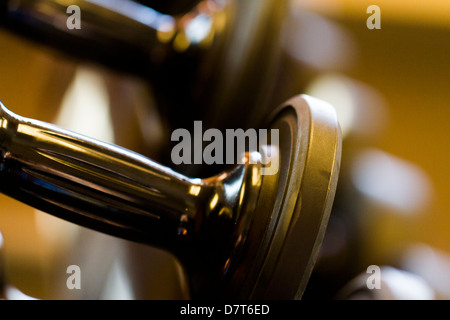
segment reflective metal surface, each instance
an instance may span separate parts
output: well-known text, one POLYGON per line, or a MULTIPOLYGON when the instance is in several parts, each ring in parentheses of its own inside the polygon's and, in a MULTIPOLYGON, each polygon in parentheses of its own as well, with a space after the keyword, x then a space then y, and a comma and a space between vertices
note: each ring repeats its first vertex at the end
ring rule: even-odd
POLYGON ((144 242, 168 250, 177 256, 188 269, 193 297, 288 298, 300 298, 314 264, 327 222, 335 192, 340 158, 341 141, 339 128, 333 108, 325 103, 306 96, 299 96, 285 103, 274 115, 270 127, 280 130, 281 142, 279 148, 280 169, 276 175, 262 175, 261 155, 250 150, 246 155, 245 163, 213 177, 204 179, 191 179, 128 150, 91 139, 42 122, 17 116, 1 105, 0 143, 2 152, 0 175, 2 192, 16 199, 59 217, 90 228, 127 239, 144 242))
POLYGON ((47 0, 4 1, 0 6, 0 25, 24 37, 57 49, 78 61, 91 61, 121 72, 131 73, 147 80, 153 89, 159 110, 170 128, 187 128, 194 120, 203 119, 205 127, 226 128, 243 128, 254 127, 264 120, 264 115, 286 98, 271 97, 275 87, 274 80, 281 62, 280 35, 287 8, 286 1, 262 0, 232 1, 201 0, 191 9, 181 14, 170 15, 131 0, 106 1, 102 0, 65 0, 61 1, 47 0), (69 5, 78 5, 82 10, 82 29, 67 29, 66 22, 68 15, 66 11, 69 5), (235 117, 237 111, 240 115, 239 119, 235 117))
MULTIPOLYGON (((228 203, 235 203, 240 189, 233 187, 231 194, 227 185, 239 183, 243 178, 243 167, 210 179, 191 179, 127 150, 72 133, 48 124, 14 115, 2 105, 1 135, 2 155, 2 187, 4 192, 68 220, 135 240, 139 240, 156 244, 161 243, 166 247, 172 246, 180 239, 189 239, 194 231, 199 230, 206 217, 211 218, 215 212, 209 203, 211 198, 219 198, 218 202, 231 213, 235 209, 228 203)), ((224 219, 233 217, 224 214, 224 219)))
POLYGON ((279 156, 280 170, 277 175, 263 177, 259 199, 255 212, 257 216, 249 232, 242 257, 243 261, 236 269, 230 280, 231 285, 238 296, 259 299, 286 299, 301 298, 316 259, 329 217, 337 183, 341 153, 341 139, 339 127, 333 109, 323 102, 307 96, 298 96, 288 101, 275 111, 269 122, 271 127, 280 130, 280 145, 279 156))

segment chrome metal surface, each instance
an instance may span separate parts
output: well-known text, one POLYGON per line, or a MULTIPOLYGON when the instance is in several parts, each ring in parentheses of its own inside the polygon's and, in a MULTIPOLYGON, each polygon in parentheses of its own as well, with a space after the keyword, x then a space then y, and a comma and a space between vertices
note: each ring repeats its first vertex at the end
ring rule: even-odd
POLYGON ((280 107, 269 122, 271 127, 280 131, 280 169, 275 175, 262 175, 261 155, 250 150, 246 155, 244 164, 204 180, 188 178, 131 151, 64 130, 50 124, 17 116, 1 105, 0 144, 2 155, 0 170, 0 191, 12 197, 46 212, 89 228, 131 240, 139 241, 166 249, 176 255, 188 269, 193 297, 286 298, 300 298, 305 287, 318 252, 330 212, 336 186, 340 157, 340 133, 334 109, 322 102, 306 96, 298 96, 280 107))
POLYGON ((229 172, 207 179, 192 179, 177 173, 142 156, 125 149, 88 138, 59 128, 53 125, 15 115, 1 105, 1 118, 0 139, 2 154, 2 162, 0 172, 2 191, 25 202, 68 220, 129 239, 142 241, 165 247, 171 247, 176 243, 192 238, 194 232, 200 231, 202 227, 220 215, 216 210, 228 212, 219 218, 224 225, 233 222, 235 210, 234 206, 241 190, 234 185, 241 185, 244 178, 245 166, 241 166, 229 172), (213 200, 218 204, 214 207, 209 203, 213 200))
POLYGON ((280 169, 277 175, 265 175, 262 180, 260 194, 254 214, 254 219, 242 251, 238 265, 228 280, 235 295, 242 298, 263 299, 301 299, 318 255, 328 221, 336 189, 341 157, 341 134, 334 109, 322 101, 303 95, 293 98, 279 107, 268 120, 267 126, 280 131, 279 163, 280 169))
POLYGON ((304 291, 317 258, 331 211, 337 185, 341 159, 342 141, 340 128, 333 107, 324 102, 308 96, 292 98, 282 107, 274 113, 271 127, 280 129, 282 135, 290 136, 291 144, 280 148, 280 167, 286 169, 286 184, 280 184, 285 193, 277 195, 277 201, 281 201, 278 214, 278 220, 266 258, 260 274, 260 280, 264 285, 255 286, 253 293, 265 298, 289 299, 294 298, 301 298, 304 291))
POLYGON ((248 182, 250 174, 254 174, 258 165, 247 164, 207 179, 190 179, 131 151, 91 139, 59 128, 50 124, 17 116, 1 105, 0 138, 2 157, 0 170, 1 192, 48 213, 89 228, 127 239, 143 242, 169 250, 182 260, 189 260, 190 249, 196 251, 201 247, 208 248, 208 252, 201 251, 200 255, 216 264, 223 260, 236 222, 244 208, 248 208, 258 186, 248 182), (244 195, 247 200, 242 204, 244 195))
MULTIPOLYGON (((76 61, 91 61, 109 68, 141 77, 148 82, 156 99, 158 108, 168 126, 172 128, 188 128, 192 121, 202 119, 205 126, 222 129, 255 127, 264 120, 264 115, 286 98, 273 95, 281 62, 280 34, 288 9, 287 0, 249 0, 243 1, 223 0, 202 0, 189 10, 175 15, 159 12, 144 4, 152 5, 151 1, 118 0, 114 1, 100 0, 8 0, 0 3, 0 25, 6 29, 63 53, 76 61), (82 11, 82 29, 67 29, 66 22, 69 15, 66 10, 71 5, 78 5, 82 11)), ((168 1, 166 6, 170 6, 173 1, 168 1)))
POLYGON ((130 0, 107 1, 103 0, 62 0, 58 1, 50 0, 6 0, 0 6, 1 25, 30 39, 36 40, 41 44, 48 44, 79 60, 88 59, 107 65, 112 68, 147 76, 158 71, 158 66, 187 50, 209 48, 213 39, 220 33, 214 21, 223 8, 212 1, 204 1, 184 14, 176 16, 162 13, 140 3, 130 0), (69 27, 69 17, 76 11, 71 11, 74 5, 80 9, 80 24, 76 27, 69 27), (191 26, 197 24, 196 29, 191 26))

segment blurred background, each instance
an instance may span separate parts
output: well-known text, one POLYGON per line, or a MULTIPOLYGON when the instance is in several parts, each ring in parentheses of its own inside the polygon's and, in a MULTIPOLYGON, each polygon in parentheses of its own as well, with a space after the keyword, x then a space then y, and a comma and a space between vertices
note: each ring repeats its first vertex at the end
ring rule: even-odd
MULTIPOLYGON (((295 94, 305 93, 331 102, 337 110, 344 138, 341 174, 333 210, 319 259, 305 293, 305 299, 366 298, 450 299, 450 129, 450 2, 443 0, 422 1, 306 0, 277 1, 247 0, 238 3, 231 1, 198 1, 190 7, 181 5, 174 10, 156 8, 174 17, 172 27, 134 25, 138 18, 116 7, 103 16, 88 15, 93 6, 103 1, 35 1, 36 8, 27 1, 11 1, 0 22, 0 100, 16 114, 57 124, 65 128, 129 148, 165 164, 170 148, 170 133, 173 128, 192 125, 192 119, 203 119, 208 126, 221 128, 253 126, 272 108, 295 94), (119 19, 123 37, 99 33, 104 42, 75 42, 68 34, 50 32, 39 23, 35 25, 7 15, 31 7, 43 16, 53 14, 51 2, 60 7, 76 4, 80 6, 83 33, 102 18, 116 19, 113 14, 127 16, 128 21, 119 19), (382 266, 383 291, 364 290, 369 265, 382 266), (371 14, 366 9, 375 3, 380 9, 381 29, 369 29, 366 24, 371 14)), ((182 268, 169 254, 156 249, 118 239, 70 224, 0 195, 0 231, 3 236, 3 260, 6 282, 28 295, 41 299, 177 299, 190 297, 182 268), (82 273, 82 290, 69 290, 66 286, 66 267, 72 264, 80 265, 82 273)), ((140 0, 138 9, 145 12, 153 2, 140 0)), ((52 17, 51 28, 60 28, 60 21, 52 17)), ((137 2, 123 0, 109 2, 123 5, 137 2)), ((198 169, 176 168, 189 173, 199 173, 198 169)))

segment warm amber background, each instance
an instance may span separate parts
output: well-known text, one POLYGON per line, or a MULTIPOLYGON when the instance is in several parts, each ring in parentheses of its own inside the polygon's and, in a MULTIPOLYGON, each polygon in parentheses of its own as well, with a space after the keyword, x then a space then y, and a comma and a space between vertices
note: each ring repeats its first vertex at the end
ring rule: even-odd
POLYGON ((396 218, 390 217, 381 222, 383 226, 375 247, 387 251, 392 244, 399 240, 421 241, 450 253, 450 85, 450 2, 444 0, 424 1, 389 0, 372 1, 330 0, 328 1, 300 1, 304 6, 321 13, 339 23, 352 35, 358 46, 358 60, 347 74, 374 87, 386 101, 388 120, 383 130, 374 141, 374 146, 417 165, 429 176, 433 189, 433 194, 429 207, 411 223, 406 223, 403 217, 396 218), (367 18, 366 8, 374 3, 381 8, 381 30, 369 30, 364 26, 367 18))

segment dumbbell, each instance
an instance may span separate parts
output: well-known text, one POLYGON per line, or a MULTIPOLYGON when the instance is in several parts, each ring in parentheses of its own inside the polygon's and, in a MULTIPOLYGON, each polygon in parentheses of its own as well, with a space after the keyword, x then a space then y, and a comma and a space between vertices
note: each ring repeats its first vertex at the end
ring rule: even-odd
POLYGON ((299 95, 282 104, 268 117, 264 128, 278 131, 279 143, 271 146, 271 162, 277 160, 277 170, 271 174, 263 174, 268 166, 263 150, 246 150, 243 162, 209 178, 191 178, 129 150, 68 131, 51 124, 15 115, 1 103, 0 134, 1 165, 0 170, 0 192, 48 213, 79 225, 125 239, 145 243, 171 252, 187 270, 192 298, 213 297, 247 299, 290 299, 301 298, 318 255, 330 213, 337 184, 341 153, 341 135, 334 108, 326 103, 306 95, 299 95))

